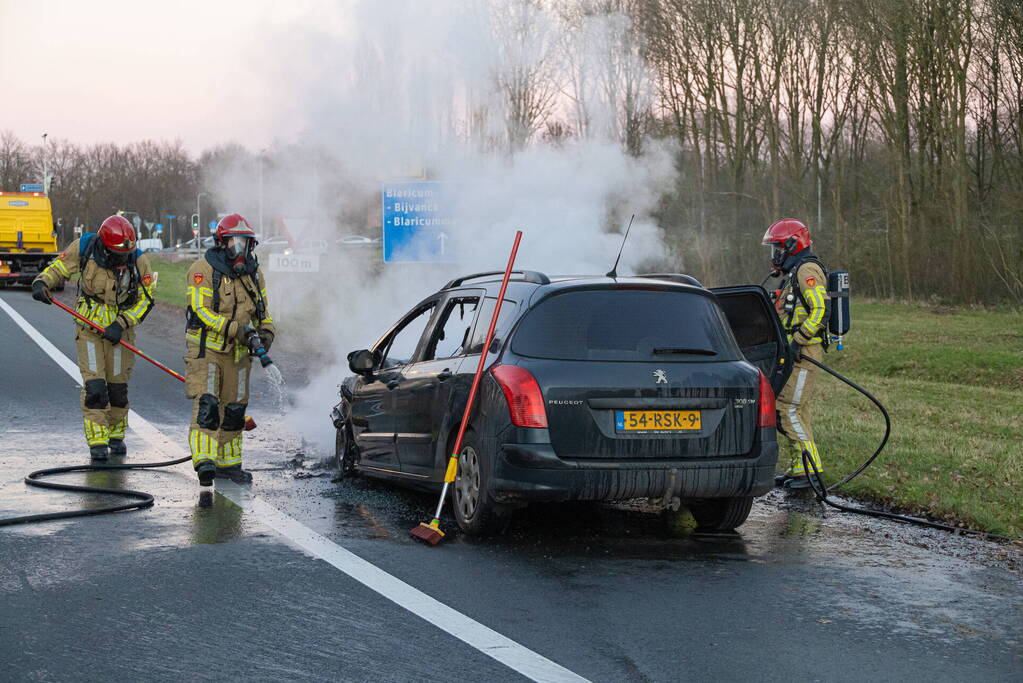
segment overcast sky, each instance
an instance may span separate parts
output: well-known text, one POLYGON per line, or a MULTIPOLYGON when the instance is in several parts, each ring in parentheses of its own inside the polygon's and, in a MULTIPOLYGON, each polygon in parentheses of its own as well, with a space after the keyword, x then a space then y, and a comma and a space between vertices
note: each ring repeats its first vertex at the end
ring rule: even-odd
POLYGON ((177 0, 173 2, 110 0, 0 0, 0 130, 11 130, 28 143, 36 143, 42 133, 83 143, 102 141, 127 142, 144 139, 181 140, 193 152, 231 139, 253 147, 265 146, 274 136, 273 80, 267 66, 286 58, 288 49, 273 37, 285 34, 288 26, 314 15, 313 0, 272 2, 268 0, 177 0))

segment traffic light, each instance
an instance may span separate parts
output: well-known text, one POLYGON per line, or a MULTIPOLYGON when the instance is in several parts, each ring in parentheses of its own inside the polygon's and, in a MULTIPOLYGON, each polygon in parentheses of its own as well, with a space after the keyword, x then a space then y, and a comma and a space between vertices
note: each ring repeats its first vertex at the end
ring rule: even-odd
POLYGON ((191 226, 193 230, 199 230, 199 218, 198 214, 193 214, 191 218, 192 218, 191 222, 191 226))

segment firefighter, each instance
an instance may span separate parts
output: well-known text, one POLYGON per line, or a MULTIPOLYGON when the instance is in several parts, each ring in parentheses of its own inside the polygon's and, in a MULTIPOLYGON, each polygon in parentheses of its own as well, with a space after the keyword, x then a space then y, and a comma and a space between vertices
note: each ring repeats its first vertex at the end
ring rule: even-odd
POLYGON ((790 456, 787 471, 776 478, 776 482, 787 489, 798 490, 810 487, 813 468, 808 472, 804 466, 804 453, 820 473, 823 467, 810 422, 810 410, 818 367, 806 361, 807 357, 821 363, 828 340, 827 324, 830 311, 826 270, 823 264, 810 250, 812 243, 808 227, 796 219, 782 219, 772 224, 764 235, 763 244, 772 247, 772 274, 783 278, 775 297, 776 308, 789 342, 793 365, 791 374, 777 397, 778 425, 789 444, 790 456))
POLYGON ((215 477, 226 477, 237 483, 251 483, 251 474, 242 468, 242 436, 249 393, 251 361, 250 355, 259 345, 268 350, 274 340, 274 324, 268 310, 265 282, 254 253, 256 242, 254 231, 240 214, 232 214, 223 218, 217 226, 213 246, 189 268, 186 281, 188 303, 186 330, 186 395, 194 401, 189 437, 193 466, 203 487, 210 485, 215 477))
POLYGON ((123 456, 127 451, 124 440, 128 422, 128 385, 135 357, 118 343, 122 338, 131 344, 135 339, 135 327, 143 321, 153 306, 152 292, 155 282, 148 257, 136 248, 136 236, 132 225, 121 215, 113 215, 103 221, 97 233, 87 233, 74 241, 32 281, 32 298, 47 304, 51 303, 50 290, 60 286, 75 274, 79 274, 77 312, 106 329, 101 334, 76 319, 75 335, 78 363, 83 382, 81 398, 85 434, 92 460, 105 461, 110 455, 123 456))

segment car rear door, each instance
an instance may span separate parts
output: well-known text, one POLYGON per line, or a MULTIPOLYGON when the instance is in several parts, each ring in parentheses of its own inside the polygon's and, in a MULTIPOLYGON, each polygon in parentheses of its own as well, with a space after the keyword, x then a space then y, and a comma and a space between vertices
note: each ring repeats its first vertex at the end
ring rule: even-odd
POLYGON ((419 359, 402 370, 403 377, 400 384, 394 391, 397 447, 402 470, 411 474, 428 475, 434 470, 440 428, 451 402, 451 390, 466 354, 482 290, 451 292, 438 308, 439 314, 431 324, 427 333, 425 345, 419 359))
POLYGON ((749 285, 711 288, 731 328, 734 337, 745 358, 763 372, 770 382, 776 394, 781 390, 791 373, 790 351, 776 311, 765 290, 758 286, 749 285))

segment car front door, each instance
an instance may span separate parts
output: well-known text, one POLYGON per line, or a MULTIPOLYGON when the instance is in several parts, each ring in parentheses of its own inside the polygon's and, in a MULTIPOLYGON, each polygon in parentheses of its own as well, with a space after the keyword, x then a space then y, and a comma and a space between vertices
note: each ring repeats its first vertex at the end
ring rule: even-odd
POLYGON ((405 316, 373 349, 380 357, 380 361, 370 376, 363 379, 352 403, 352 421, 356 442, 360 450, 360 466, 396 472, 400 470, 396 440, 397 431, 395 390, 400 386, 404 378, 403 371, 416 357, 425 330, 435 309, 436 301, 428 301, 418 306, 405 316))
POLYGON ((776 394, 781 390, 791 373, 790 353, 787 342, 775 309, 764 289, 758 286, 749 285, 729 287, 712 288, 720 307, 724 312, 737 343, 747 360, 764 372, 776 394))
POLYGON ((450 409, 452 380, 458 373, 466 352, 477 311, 480 292, 462 291, 449 294, 439 307, 439 313, 430 327, 420 359, 405 368, 401 385, 395 390, 398 452, 403 471, 429 476, 437 466, 436 457, 442 425, 450 409))

